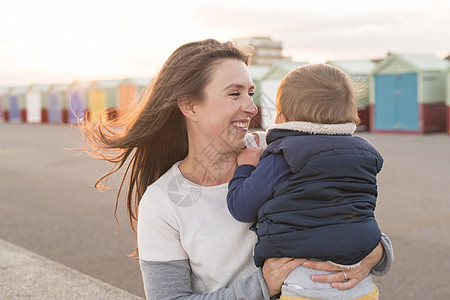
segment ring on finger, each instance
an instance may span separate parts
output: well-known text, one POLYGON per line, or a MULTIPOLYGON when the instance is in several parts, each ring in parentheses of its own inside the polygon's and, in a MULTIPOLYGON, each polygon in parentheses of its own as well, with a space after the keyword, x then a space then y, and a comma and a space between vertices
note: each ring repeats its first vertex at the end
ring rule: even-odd
POLYGON ((344 276, 344 280, 342 281, 346 281, 348 279, 347 275, 345 271, 340 271, 342 272, 344 276))

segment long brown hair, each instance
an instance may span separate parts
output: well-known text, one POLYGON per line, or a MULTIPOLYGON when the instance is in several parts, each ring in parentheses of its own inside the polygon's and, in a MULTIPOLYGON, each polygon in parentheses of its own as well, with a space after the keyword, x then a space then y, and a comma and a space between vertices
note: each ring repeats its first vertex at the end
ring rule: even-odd
POLYGON ((154 182, 168 170, 175 163, 185 158, 188 153, 188 143, 185 119, 178 106, 178 101, 202 101, 204 97, 204 88, 209 82, 212 69, 221 59, 236 59, 248 63, 249 53, 239 50, 230 42, 222 43, 212 39, 188 43, 175 50, 165 63, 153 82, 142 96, 138 106, 119 116, 118 120, 93 122, 85 121, 79 125, 85 137, 85 150, 92 156, 115 164, 112 170, 98 179, 95 186, 99 187, 101 182, 125 166, 125 170, 116 201, 115 216, 120 194, 128 176, 128 184, 126 194, 126 206, 131 227, 135 233, 138 216, 138 206, 143 195, 148 186, 154 182))

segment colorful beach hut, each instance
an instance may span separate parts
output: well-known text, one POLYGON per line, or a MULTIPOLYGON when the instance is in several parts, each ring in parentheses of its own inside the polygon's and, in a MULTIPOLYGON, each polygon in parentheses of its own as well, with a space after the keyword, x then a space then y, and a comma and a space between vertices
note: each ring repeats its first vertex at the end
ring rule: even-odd
POLYGON ((391 54, 384 60, 380 62, 370 75, 370 80, 373 87, 370 92, 371 112, 371 127, 373 131, 382 132, 424 133, 444 131, 446 114, 445 99, 445 71, 450 64, 432 55, 405 55, 391 54))
POLYGON ((123 112, 131 105, 133 106, 139 101, 141 93, 145 91, 145 90, 152 80, 148 78, 126 78, 119 83, 118 102, 117 111, 119 115, 123 112))
POLYGON ((100 117, 108 119, 113 119, 116 117, 118 105, 118 90, 121 80, 97 80, 92 82, 88 89, 88 112, 90 120, 94 121, 98 121, 100 117))
POLYGON ((68 123, 76 123, 80 119, 84 119, 86 116, 87 91, 87 90, 91 82, 89 81, 75 81, 68 86, 67 93, 66 104, 63 109, 63 120, 68 120, 68 123))
POLYGON ((25 95, 26 103, 26 121, 29 123, 34 123, 47 122, 48 118, 47 103, 47 97, 48 85, 31 85, 27 90, 25 95))
POLYGON ((354 61, 331 61, 325 62, 336 67, 337 67, 346 73, 355 82, 355 86, 359 89, 363 88, 358 94, 357 104, 358 108, 358 114, 361 122, 358 126, 357 131, 364 131, 369 130, 370 119, 369 106, 370 108, 369 91, 369 74, 376 68, 376 63, 369 60, 356 60, 354 61))
POLYGON ((6 95, 8 88, 4 87, 0 87, 0 122, 7 121, 6 116, 6 111, 5 109, 7 104, 6 97, 7 99, 6 95))
POLYGON ((276 92, 280 83, 284 76, 294 69, 303 65, 308 64, 305 62, 280 61, 272 66, 268 72, 261 78, 261 99, 260 97, 261 105, 261 127, 265 129, 273 125, 275 121, 275 114, 276 110, 275 105, 276 92))
POLYGON ((250 125, 251 128, 262 128, 262 123, 261 125, 262 119, 261 111, 262 103, 262 99, 261 80, 264 76, 271 68, 268 66, 250 65, 249 67, 253 82, 255 86, 255 92, 253 98, 254 102, 258 109, 257 115, 252 118, 250 125))
POLYGON ((446 72, 446 130, 450 135, 450 67, 449 67, 446 72))
POLYGON ((8 111, 8 115, 7 119, 11 122, 26 122, 27 118, 27 114, 25 97, 28 87, 23 86, 9 88, 9 91, 7 92, 8 104, 9 104, 8 111))
POLYGON ((63 110, 67 108, 67 101, 65 101, 67 98, 67 93, 69 85, 67 84, 54 84, 49 87, 47 95, 48 109, 48 123, 55 123, 62 122, 67 123, 68 119, 63 117, 63 110))

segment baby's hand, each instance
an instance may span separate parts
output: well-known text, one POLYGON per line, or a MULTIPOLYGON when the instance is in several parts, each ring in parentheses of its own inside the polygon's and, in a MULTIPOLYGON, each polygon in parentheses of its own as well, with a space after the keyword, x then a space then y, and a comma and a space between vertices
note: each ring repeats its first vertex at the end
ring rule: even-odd
POLYGON ((249 164, 255 166, 259 163, 259 158, 263 150, 262 148, 253 147, 251 148, 247 148, 239 153, 237 157, 237 160, 238 166, 246 164, 249 164))

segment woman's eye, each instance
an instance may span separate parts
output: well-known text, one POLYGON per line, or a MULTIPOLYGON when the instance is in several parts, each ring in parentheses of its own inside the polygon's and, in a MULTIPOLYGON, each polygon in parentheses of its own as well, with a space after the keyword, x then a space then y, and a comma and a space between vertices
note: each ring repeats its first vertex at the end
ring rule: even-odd
POLYGON ((240 96, 240 93, 238 92, 234 92, 229 95, 233 96, 240 96))
POLYGON ((254 92, 250 92, 249 95, 251 97, 253 97, 255 93, 254 92))

